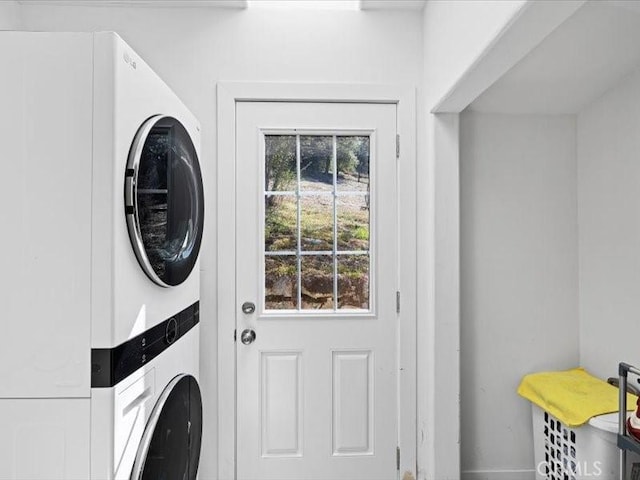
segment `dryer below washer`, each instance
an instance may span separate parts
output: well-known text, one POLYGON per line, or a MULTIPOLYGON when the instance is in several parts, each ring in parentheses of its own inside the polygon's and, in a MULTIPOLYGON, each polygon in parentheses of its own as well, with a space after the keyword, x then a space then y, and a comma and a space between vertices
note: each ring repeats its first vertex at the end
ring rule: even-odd
POLYGON ((199 461, 202 430, 202 401, 198 384, 199 346, 198 303, 188 308, 122 345, 110 350, 110 354, 97 350, 92 351, 94 373, 92 385, 91 412, 91 479, 102 480, 151 480, 174 479, 195 480, 199 461), (106 368, 110 374, 103 374, 106 368), (103 424, 108 418, 108 425, 103 424))
POLYGON ((21 399, 0 399, 0 480, 195 480, 199 461, 202 427, 202 403, 198 384, 199 370, 199 312, 197 303, 142 334, 108 352, 93 352, 94 360, 99 357, 105 362, 93 364, 93 375, 96 385, 91 390, 91 398, 21 399))

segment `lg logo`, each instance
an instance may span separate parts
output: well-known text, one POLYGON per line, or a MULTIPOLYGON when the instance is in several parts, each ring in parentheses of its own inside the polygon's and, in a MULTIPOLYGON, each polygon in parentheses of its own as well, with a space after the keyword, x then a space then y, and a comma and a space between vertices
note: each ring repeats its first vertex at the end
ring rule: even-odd
POLYGON ((132 59, 126 51, 123 55, 123 56, 125 63, 129 64, 133 69, 136 69, 137 67, 135 60, 132 59))

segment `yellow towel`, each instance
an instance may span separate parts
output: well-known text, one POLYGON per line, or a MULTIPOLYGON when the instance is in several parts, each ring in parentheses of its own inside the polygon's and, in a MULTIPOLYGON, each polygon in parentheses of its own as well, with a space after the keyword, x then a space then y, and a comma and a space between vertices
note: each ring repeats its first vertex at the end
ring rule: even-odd
MULTIPOLYGON (((582 368, 576 368, 567 371, 534 373, 524 376, 518 388, 517 393, 540 407, 558 419, 567 426, 573 427, 583 425, 594 416, 618 411, 618 389, 591 375, 582 368)), ((636 408, 637 397, 628 393, 627 398, 627 409, 632 410, 636 408)))

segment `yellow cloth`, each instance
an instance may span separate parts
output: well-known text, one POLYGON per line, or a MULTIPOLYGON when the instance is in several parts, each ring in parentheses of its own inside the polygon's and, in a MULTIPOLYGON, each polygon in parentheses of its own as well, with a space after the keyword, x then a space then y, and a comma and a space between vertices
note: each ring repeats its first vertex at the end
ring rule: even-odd
MULTIPOLYGON (((518 388, 517 393, 540 407, 558 419, 567 426, 574 427, 582 425, 594 416, 619 411, 618 388, 611 385, 591 375, 582 368, 576 368, 567 371, 534 373, 524 376, 518 388)), ((627 409, 632 410, 636 408, 637 397, 628 393, 627 398, 627 409)))

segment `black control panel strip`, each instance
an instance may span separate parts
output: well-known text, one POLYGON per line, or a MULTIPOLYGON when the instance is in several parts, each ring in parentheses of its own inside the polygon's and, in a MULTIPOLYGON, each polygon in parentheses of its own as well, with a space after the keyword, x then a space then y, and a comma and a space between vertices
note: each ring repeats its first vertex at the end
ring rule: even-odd
POLYGON ((199 322, 199 302, 197 302, 177 314, 122 344, 110 349, 92 349, 91 354, 92 365, 91 388, 112 387, 149 362, 168 348, 177 341, 199 322))

